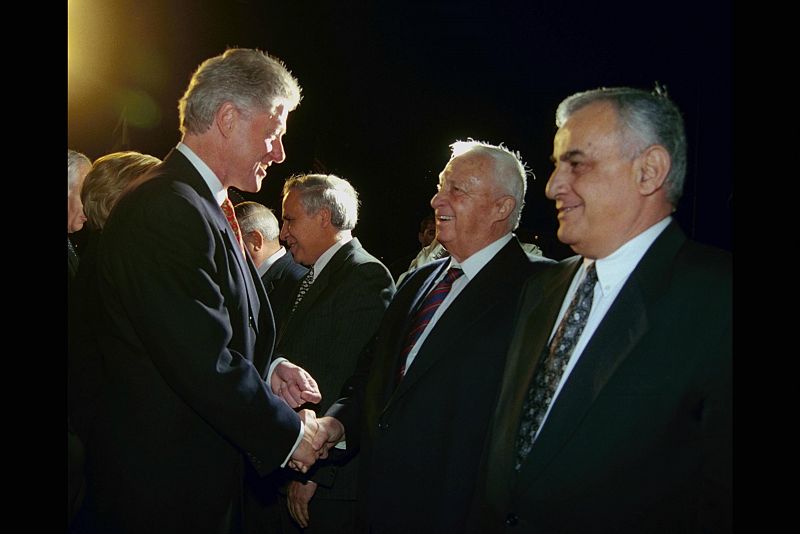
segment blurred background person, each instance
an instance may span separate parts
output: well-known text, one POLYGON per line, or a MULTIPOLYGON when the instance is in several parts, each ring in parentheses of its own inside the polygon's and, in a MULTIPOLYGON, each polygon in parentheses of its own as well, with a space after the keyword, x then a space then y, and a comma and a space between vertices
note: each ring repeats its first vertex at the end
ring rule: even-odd
POLYGON ((68 148, 68 283, 72 280, 77 272, 79 258, 73 242, 69 239, 69 235, 82 229, 86 220, 80 196, 82 183, 91 166, 91 161, 86 155, 68 148))
MULTIPOLYGON (((68 299, 79 265, 79 257, 74 244, 70 238, 70 234, 79 231, 83 226, 85 219, 80 197, 80 192, 82 183, 91 166, 91 162, 87 156, 72 149, 68 149, 68 257, 68 299)), ((68 416, 68 525, 71 524, 82 503, 85 490, 84 467, 85 453, 83 444, 72 425, 72 422, 68 416)), ((70 315, 68 310, 68 329, 70 322, 70 315)))
MULTIPOLYGON (((417 240, 422 250, 428 247, 435 238, 436 232, 435 220, 433 214, 424 217, 419 224, 419 230, 417 234, 417 240)), ((411 262, 421 253, 419 249, 415 251, 405 254, 391 263, 389 267, 393 277, 398 282, 399 277, 410 269, 411 262)))
POLYGON ((309 269, 297 263, 280 243, 280 224, 270 208, 256 202, 247 201, 236 204, 234 208, 246 249, 249 251, 268 296, 275 320, 276 329, 280 331, 283 320, 288 314, 288 306, 298 283, 309 269))
POLYGON ((103 227, 111 211, 125 188, 134 180, 153 170, 161 162, 158 158, 132 151, 107 154, 97 159, 86 176, 80 196, 89 232, 69 298, 69 324, 68 411, 72 424, 82 439, 87 440, 100 382, 100 363, 93 331, 98 325, 96 314, 100 304, 97 288, 97 254, 103 227))
MULTIPOLYGON (((157 158, 135 152, 119 152, 100 157, 87 171, 77 202, 82 204, 89 233, 74 280, 68 290, 68 394, 67 403, 69 424, 74 435, 70 437, 70 459, 74 451, 81 450, 88 441, 102 385, 102 365, 95 340, 96 314, 100 304, 96 284, 96 264, 100 233, 108 215, 125 187, 135 178, 152 169, 161 161, 157 158)), ((77 495, 72 499, 71 520, 79 514, 85 489, 84 484, 83 462, 77 463, 70 461, 70 484, 75 483, 77 495)), ((81 524, 81 520, 76 520, 76 525, 81 524)))

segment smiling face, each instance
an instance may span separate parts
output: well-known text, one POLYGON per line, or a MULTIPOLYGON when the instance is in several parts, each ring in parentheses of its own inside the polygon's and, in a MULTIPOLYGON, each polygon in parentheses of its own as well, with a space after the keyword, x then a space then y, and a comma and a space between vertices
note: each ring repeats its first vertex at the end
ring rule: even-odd
POLYGON ((265 177, 267 167, 273 163, 280 163, 284 161, 285 155, 282 139, 286 131, 289 108, 284 104, 278 104, 273 112, 254 111, 244 112, 235 108, 231 110, 231 133, 225 148, 227 167, 225 174, 221 181, 227 187, 232 186, 246 192, 258 192, 265 177))
POLYGON ((320 256, 331 244, 329 237, 324 230, 324 210, 321 210, 314 215, 309 215, 301 203, 300 194, 295 190, 290 190, 283 199, 282 208, 283 223, 281 228, 280 237, 286 244, 287 249, 292 255, 295 261, 307 266, 313 265, 320 256))
POLYGON ((577 110, 557 132, 554 141, 553 159, 555 166, 546 187, 546 197, 555 201, 558 214, 559 228, 557 234, 560 241, 568 245, 577 253, 589 258, 604 258, 649 226, 647 197, 641 194, 639 184, 641 172, 641 158, 626 155, 626 148, 617 127, 617 113, 609 103, 597 102, 577 110))
POLYGON ((435 213, 437 239, 455 259, 461 262, 510 231, 508 225, 509 201, 513 210, 514 201, 512 197, 504 192, 496 183, 492 161, 489 157, 468 152, 452 159, 441 173, 437 192, 430 201, 435 213))

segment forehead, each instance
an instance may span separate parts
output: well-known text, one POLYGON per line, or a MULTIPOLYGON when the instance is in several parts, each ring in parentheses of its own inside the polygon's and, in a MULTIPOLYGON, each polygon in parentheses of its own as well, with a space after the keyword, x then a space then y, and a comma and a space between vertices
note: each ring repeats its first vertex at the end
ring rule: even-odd
POLYGON ((300 204, 299 195, 295 189, 291 189, 283 198, 282 204, 283 206, 283 211, 292 210, 296 209, 300 204))
POLYGON ((617 128, 618 121, 616 112, 612 105, 606 102, 598 102, 586 106, 574 112, 562 127, 557 131, 554 141, 554 155, 557 159, 559 155, 569 152, 579 152, 590 154, 600 151, 617 151, 619 139, 617 128))
POLYGON ((258 111, 252 112, 251 119, 253 125, 259 129, 263 128, 278 132, 282 132, 286 130, 286 125, 288 118, 289 110, 284 104, 278 104, 271 110, 258 111))
POLYGON ((450 160, 439 175, 440 181, 449 180, 471 180, 481 182, 485 176, 491 176, 492 172, 491 163, 487 157, 467 153, 450 160))

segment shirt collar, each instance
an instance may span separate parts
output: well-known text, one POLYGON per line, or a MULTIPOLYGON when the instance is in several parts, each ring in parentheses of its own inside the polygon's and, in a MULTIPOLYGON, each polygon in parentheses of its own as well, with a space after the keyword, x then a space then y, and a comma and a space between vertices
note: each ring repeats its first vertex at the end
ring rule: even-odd
POLYGON ((342 247, 353 239, 352 234, 336 242, 319 257, 313 266, 314 270, 314 281, 318 277, 321 272, 330 261, 332 258, 342 247))
POLYGON ((227 190, 212 170, 193 150, 180 141, 175 148, 184 155, 200 174, 204 181, 211 191, 219 206, 221 205, 227 197, 227 190))
POLYGON ((513 237, 510 232, 472 255, 459 264, 458 261, 451 257, 450 267, 460 267, 463 271, 468 281, 473 279, 485 265, 489 263, 493 258, 513 237))
POLYGON ((261 266, 259 266, 258 271, 259 276, 262 277, 273 264, 287 253, 286 249, 282 245, 278 250, 262 262, 261 266))
MULTIPOLYGON (((667 216, 620 247, 610 255, 604 258, 596 260, 596 268, 600 290, 605 294, 626 281, 641 259, 656 239, 671 222, 672 216, 667 216)), ((584 258, 583 263, 584 270, 591 264, 592 260, 584 258)))

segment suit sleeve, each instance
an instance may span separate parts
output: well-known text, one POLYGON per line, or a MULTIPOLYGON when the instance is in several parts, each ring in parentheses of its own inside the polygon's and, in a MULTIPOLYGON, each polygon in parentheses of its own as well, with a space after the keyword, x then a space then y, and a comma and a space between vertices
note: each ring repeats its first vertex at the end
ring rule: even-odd
POLYGON ((260 473, 264 474, 279 466, 296 440, 301 426, 298 416, 280 399, 271 392, 250 360, 232 347, 255 342, 255 333, 247 323, 247 311, 242 322, 242 303, 247 301, 240 279, 238 289, 231 277, 237 266, 224 261, 225 238, 201 212, 192 200, 178 195, 165 195, 156 202, 139 208, 134 214, 126 232, 117 232, 117 241, 109 243, 104 267, 110 293, 114 292, 133 331, 133 337, 143 345, 143 350, 167 385, 204 421, 246 453, 260 473))

